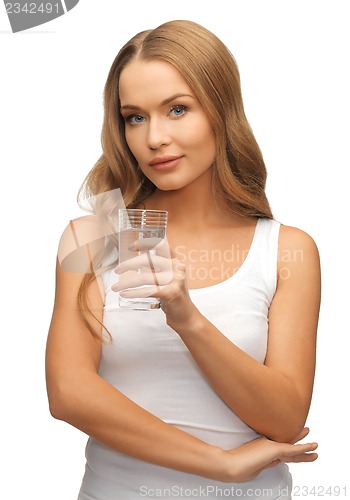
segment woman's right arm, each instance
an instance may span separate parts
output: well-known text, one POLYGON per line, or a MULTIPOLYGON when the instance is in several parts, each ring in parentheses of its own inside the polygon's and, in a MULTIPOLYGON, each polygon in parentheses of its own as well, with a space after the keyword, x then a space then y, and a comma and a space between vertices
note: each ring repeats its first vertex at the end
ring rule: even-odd
MULTIPOLYGON (((84 323, 77 305, 77 295, 83 275, 64 271, 57 262, 55 303, 47 342, 46 365, 47 389, 51 414, 56 418, 67 422, 106 445, 118 451, 149 462, 202 475, 220 473, 215 471, 216 463, 215 457, 220 451, 165 423, 130 400, 98 375, 101 347, 101 342, 94 338, 84 323)), ((89 300, 95 315, 102 321, 102 299, 96 279, 89 288, 89 300)))
MULTIPOLYGON (((101 352, 101 342, 92 335, 85 325, 77 304, 78 289, 84 274, 66 272, 57 261, 55 303, 47 342, 46 365, 47 389, 51 414, 56 418, 65 421, 109 447, 127 455, 155 464, 225 482, 245 481, 256 475, 263 469, 281 461, 311 461, 315 454, 306 454, 316 448, 312 445, 296 445, 277 443, 261 438, 244 447, 229 451, 207 444, 184 432, 166 423, 136 404, 99 376, 98 371, 101 352)), ((89 300, 95 315, 102 321, 103 302, 97 280, 89 287, 89 300)))

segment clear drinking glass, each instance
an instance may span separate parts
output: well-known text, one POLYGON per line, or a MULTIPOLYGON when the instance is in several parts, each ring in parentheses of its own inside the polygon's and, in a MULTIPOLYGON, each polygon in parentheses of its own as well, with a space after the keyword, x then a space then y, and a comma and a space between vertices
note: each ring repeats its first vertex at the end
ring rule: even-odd
MULTIPOLYGON (((149 245, 148 250, 151 255, 156 253, 154 247, 158 244, 165 238, 168 215, 168 211, 139 209, 118 209, 119 227, 118 235, 119 249, 119 262, 121 263, 145 252, 144 250, 138 251, 128 249, 135 241, 149 239, 149 245)), ((156 297, 138 298, 128 298, 119 296, 119 306, 123 308, 142 310, 160 309, 160 302, 156 297)), ((139 270, 140 274, 143 271, 139 270)), ((122 281, 122 274, 120 278, 122 281)))

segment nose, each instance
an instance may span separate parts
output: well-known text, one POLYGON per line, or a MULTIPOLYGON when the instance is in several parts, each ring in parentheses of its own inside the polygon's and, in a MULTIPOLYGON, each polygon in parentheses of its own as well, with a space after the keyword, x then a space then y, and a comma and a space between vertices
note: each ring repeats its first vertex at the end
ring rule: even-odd
POLYGON ((168 129, 167 129, 166 125, 162 120, 158 118, 150 119, 149 120, 147 139, 147 144, 149 148, 153 150, 165 145, 169 144, 171 140, 168 129))

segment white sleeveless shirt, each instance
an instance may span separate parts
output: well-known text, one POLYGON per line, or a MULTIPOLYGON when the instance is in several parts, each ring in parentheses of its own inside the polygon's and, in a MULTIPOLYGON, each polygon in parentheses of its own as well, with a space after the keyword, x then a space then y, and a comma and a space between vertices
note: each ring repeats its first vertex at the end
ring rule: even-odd
MULTIPOLYGON (((116 274, 111 270, 104 274, 105 293, 104 322, 114 339, 103 346, 99 373, 103 378, 136 403, 164 421, 210 444, 226 449, 235 448, 259 436, 256 432, 235 415, 209 384, 179 336, 166 323, 163 310, 141 311, 125 310, 118 307, 118 294, 110 289, 116 281, 116 274)), ((290 486, 289 468, 284 464, 265 470, 253 481, 242 483, 223 483, 144 462, 110 449, 90 437, 86 449, 86 470, 78 500, 138 500, 142 498, 209 498, 246 496, 251 499, 268 500, 291 497, 283 495, 290 486)), ((236 345, 258 361, 264 363, 267 348, 268 326, 268 311, 276 289, 278 239, 280 223, 274 220, 259 218, 252 243, 244 262, 235 274, 222 282, 205 288, 189 290, 191 299, 200 312, 236 345)))

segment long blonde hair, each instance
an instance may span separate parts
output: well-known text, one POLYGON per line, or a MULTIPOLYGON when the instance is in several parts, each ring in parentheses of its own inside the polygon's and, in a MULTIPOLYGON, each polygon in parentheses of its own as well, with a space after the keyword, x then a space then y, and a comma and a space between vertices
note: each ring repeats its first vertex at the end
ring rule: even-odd
MULTIPOLYGON (((245 115, 238 68, 235 59, 222 41, 205 28, 191 21, 178 20, 165 23, 155 29, 141 32, 128 41, 118 53, 110 69, 104 90, 104 118, 101 139, 103 153, 87 176, 79 193, 91 196, 120 188, 126 206, 135 207, 148 197, 155 189, 155 185, 143 175, 126 143, 124 129, 124 121, 120 113, 119 88, 119 77, 126 65, 133 59, 148 60, 156 59, 170 63, 176 68, 193 91, 212 125, 216 142, 216 158, 213 167, 213 187, 215 192, 220 194, 232 211, 243 216, 273 218, 265 191, 267 173, 262 154, 245 115)), ((95 277, 87 275, 80 288, 79 304, 85 319, 88 308, 86 302, 87 288, 95 277)))

